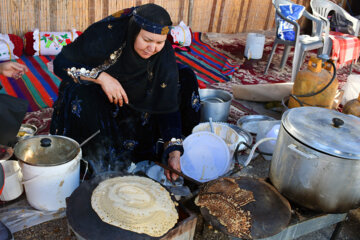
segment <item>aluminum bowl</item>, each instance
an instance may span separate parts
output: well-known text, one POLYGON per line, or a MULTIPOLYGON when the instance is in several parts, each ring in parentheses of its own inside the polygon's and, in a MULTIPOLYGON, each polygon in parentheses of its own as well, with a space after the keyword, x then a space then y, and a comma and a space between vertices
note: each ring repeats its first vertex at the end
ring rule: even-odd
POLYGON ((19 140, 34 136, 37 132, 37 127, 31 124, 21 124, 21 126, 19 130, 17 135, 17 139, 19 140))
POLYGON ((222 122, 226 122, 229 115, 231 102, 233 98, 232 94, 226 91, 217 89, 200 89, 199 92, 201 103, 201 114, 200 121, 203 122, 209 121, 210 116, 213 121, 222 122))

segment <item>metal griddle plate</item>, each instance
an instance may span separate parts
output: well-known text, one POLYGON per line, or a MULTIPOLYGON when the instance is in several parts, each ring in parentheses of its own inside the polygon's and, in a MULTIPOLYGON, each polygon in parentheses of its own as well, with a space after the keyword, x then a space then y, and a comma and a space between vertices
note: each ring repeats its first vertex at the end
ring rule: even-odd
POLYGON ((67 204, 66 213, 68 222, 73 231, 83 239, 92 240, 92 239, 96 240, 100 239, 105 240, 114 240, 118 239, 125 240, 161 239, 144 234, 140 234, 113 226, 102 221, 91 207, 91 198, 93 190, 95 189, 100 182, 109 178, 120 176, 125 176, 117 173, 111 173, 104 175, 98 176, 91 180, 83 182, 66 200, 66 206, 67 204))
MULTIPOLYGON (((251 202, 241 208, 246 211, 250 211, 252 220, 251 221, 251 235, 253 239, 260 239, 272 236, 280 232, 289 225, 291 215, 291 208, 289 203, 273 186, 262 180, 248 177, 240 177, 236 181, 241 189, 245 189, 253 192, 255 202, 251 202)), ((207 209, 202 207, 200 210, 204 218, 215 228, 229 235, 231 235, 222 224, 218 221, 216 217, 212 216, 207 209)))

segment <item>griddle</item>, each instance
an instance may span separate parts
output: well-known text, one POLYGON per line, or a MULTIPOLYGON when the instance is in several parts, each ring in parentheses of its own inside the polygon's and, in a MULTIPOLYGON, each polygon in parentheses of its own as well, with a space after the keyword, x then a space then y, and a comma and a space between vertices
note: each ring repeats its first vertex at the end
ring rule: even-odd
MULTIPOLYGON (((241 189, 245 189, 252 192, 255 200, 254 202, 249 203, 242 207, 245 211, 250 211, 251 215, 251 233, 252 239, 260 239, 270 237, 280 232, 288 226, 291 216, 291 208, 289 202, 271 185, 263 180, 249 177, 241 177, 236 179, 236 182, 241 189)), ((199 209, 205 220, 209 222, 215 229, 219 230, 228 235, 232 236, 226 229, 226 227, 221 224, 215 216, 212 216, 206 208, 202 207, 199 209)))
POLYGON ((114 240, 118 239, 125 240, 145 240, 161 239, 161 237, 154 237, 144 234, 140 234, 111 225, 103 222, 92 208, 91 203, 91 199, 92 193, 99 183, 109 178, 128 175, 130 174, 112 173, 106 173, 84 182, 66 199, 66 213, 69 225, 75 233, 84 239, 91 240, 96 240, 100 239, 105 240, 114 240))

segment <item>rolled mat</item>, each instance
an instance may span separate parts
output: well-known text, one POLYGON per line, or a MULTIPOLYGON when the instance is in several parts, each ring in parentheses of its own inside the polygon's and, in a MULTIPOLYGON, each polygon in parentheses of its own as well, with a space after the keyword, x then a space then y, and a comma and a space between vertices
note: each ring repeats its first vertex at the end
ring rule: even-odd
POLYGON ((280 101, 286 96, 290 95, 294 83, 275 83, 273 84, 268 84, 246 85, 232 85, 233 95, 235 99, 245 100, 261 102, 280 101))

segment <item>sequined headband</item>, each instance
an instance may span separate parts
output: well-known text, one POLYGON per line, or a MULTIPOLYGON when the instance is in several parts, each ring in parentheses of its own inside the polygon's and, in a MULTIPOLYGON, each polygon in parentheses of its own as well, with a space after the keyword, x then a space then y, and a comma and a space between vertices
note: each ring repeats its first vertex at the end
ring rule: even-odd
POLYGON ((134 10, 133 13, 134 19, 137 24, 143 29, 150 32, 158 34, 164 35, 168 34, 171 28, 171 26, 167 26, 156 24, 142 17, 137 14, 136 10, 134 10))

